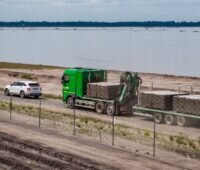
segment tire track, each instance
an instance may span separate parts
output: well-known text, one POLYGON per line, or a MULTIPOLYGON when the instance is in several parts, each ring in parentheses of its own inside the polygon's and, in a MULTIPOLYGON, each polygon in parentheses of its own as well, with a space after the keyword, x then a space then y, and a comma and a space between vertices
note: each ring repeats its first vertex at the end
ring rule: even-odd
POLYGON ((114 169, 103 165, 101 165, 88 159, 82 158, 78 156, 71 154, 63 152, 60 152, 53 148, 47 147, 45 147, 37 143, 34 143, 30 141, 24 141, 16 138, 16 137, 8 135, 4 133, 0 132, 0 152, 4 151, 4 152, 8 153, 14 157, 13 159, 9 159, 9 157, 3 156, 0 157, 0 161, 1 163, 9 166, 14 165, 16 166, 15 169, 45 169, 44 166, 45 166, 50 169, 56 169, 77 170, 86 170, 84 169, 91 170, 110 169, 114 169), (25 160, 23 159, 28 160, 29 164, 29 166, 27 166, 25 162, 26 161, 20 162, 20 160, 25 160))

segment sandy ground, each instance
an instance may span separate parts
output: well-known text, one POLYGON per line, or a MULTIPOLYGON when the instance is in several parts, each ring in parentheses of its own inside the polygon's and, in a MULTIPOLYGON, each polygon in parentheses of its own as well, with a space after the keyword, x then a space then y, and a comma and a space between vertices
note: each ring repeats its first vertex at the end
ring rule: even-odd
POLYGON ((49 163, 50 165, 52 161, 52 166, 57 165, 58 169, 76 169, 78 162, 81 166, 77 169, 120 169, 135 170, 146 169, 150 170, 161 169, 171 170, 176 169, 192 169, 194 170, 199 168, 200 162, 196 160, 189 160, 185 157, 179 155, 173 154, 163 157, 161 156, 154 158, 150 155, 146 155, 134 152, 127 151, 116 147, 112 147, 95 141, 72 136, 58 132, 58 131, 46 129, 40 129, 34 126, 19 123, 11 122, 1 118, 0 121, 0 152, 2 153, 6 152, 6 154, 0 154, 0 161, 2 166, 9 166, 9 160, 14 162, 17 158, 19 165, 22 161, 25 167, 27 166, 31 169, 35 169, 36 166, 40 167, 44 167, 48 169, 49 163), (7 159, 9 159, 6 164, 1 161, 7 159), (91 168, 85 168, 85 166, 89 167, 91 168), (48 163, 45 162, 46 159, 48 163))
MULTIPOLYGON (((51 70, 47 69, 37 70, 30 70, 16 69, 18 70, 12 69, 0 69, 0 88, 3 88, 4 86, 20 79, 19 77, 9 77, 8 74, 13 72, 26 73, 36 75, 42 87, 44 93, 52 94, 57 95, 61 95, 62 89, 61 81, 61 77, 63 73, 63 69, 55 69, 51 70)), ((142 87, 140 88, 145 88, 151 89, 153 83, 153 88, 156 89, 163 89, 174 90, 178 91, 179 87, 182 91, 186 91, 191 92, 191 86, 194 93, 200 93, 200 78, 189 77, 177 76, 164 75, 152 74, 147 74, 141 73, 138 75, 140 75, 143 81, 142 87)), ((117 82, 119 82, 119 80, 121 72, 115 71, 109 71, 108 74, 108 81, 117 82)))

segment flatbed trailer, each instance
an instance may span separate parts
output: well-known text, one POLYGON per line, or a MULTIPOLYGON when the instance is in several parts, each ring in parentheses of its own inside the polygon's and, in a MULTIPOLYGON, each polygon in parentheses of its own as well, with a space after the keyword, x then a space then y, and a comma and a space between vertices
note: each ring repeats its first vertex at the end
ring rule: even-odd
POLYGON ((155 109, 149 108, 145 108, 138 106, 134 106, 133 109, 134 112, 144 113, 147 114, 152 115, 156 123, 165 123, 169 125, 175 125, 177 124, 179 126, 187 126, 191 124, 195 124, 200 122, 200 116, 195 115, 186 113, 182 113, 171 111, 155 109))

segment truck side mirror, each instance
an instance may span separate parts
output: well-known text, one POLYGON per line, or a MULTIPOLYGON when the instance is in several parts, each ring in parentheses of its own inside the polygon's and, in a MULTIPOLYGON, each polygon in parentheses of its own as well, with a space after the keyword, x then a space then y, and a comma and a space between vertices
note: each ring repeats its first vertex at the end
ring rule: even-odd
POLYGON ((62 83, 68 83, 69 81, 69 77, 64 75, 62 77, 62 83))

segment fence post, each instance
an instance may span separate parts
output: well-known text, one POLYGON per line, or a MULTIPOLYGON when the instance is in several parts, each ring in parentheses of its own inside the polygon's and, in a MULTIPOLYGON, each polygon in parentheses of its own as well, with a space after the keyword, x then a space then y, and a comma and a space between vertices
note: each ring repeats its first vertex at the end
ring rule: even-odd
POLYGON ((180 96, 181 93, 181 88, 179 86, 178 92, 180 96))
POLYGON ((73 119, 73 134, 75 137, 76 133, 76 128, 75 130, 76 122, 76 115, 75 111, 76 113, 75 107, 74 105, 73 119))
POLYGON ((39 100, 39 127, 41 127, 41 97, 39 100))
POLYGON ((193 93, 193 87, 191 85, 191 96, 193 93))
MULTIPOLYGON (((115 127, 115 113, 113 113, 112 116, 112 146, 114 146, 114 140, 115 130, 114 132, 115 129, 114 125, 115 127)), ((116 109, 116 113, 118 113, 118 109, 117 111, 118 107, 117 109, 117 104, 115 105, 116 109)))
POLYGON ((154 118, 154 133, 153 146, 153 157, 155 157, 156 151, 156 122, 154 118))
POLYGON ((154 88, 154 83, 152 81, 151 86, 151 90, 155 89, 154 88))
POLYGON ((139 83, 138 92, 138 104, 140 107, 140 97, 141 85, 139 83))
POLYGON ((10 120, 12 120, 12 95, 10 95, 10 120))

